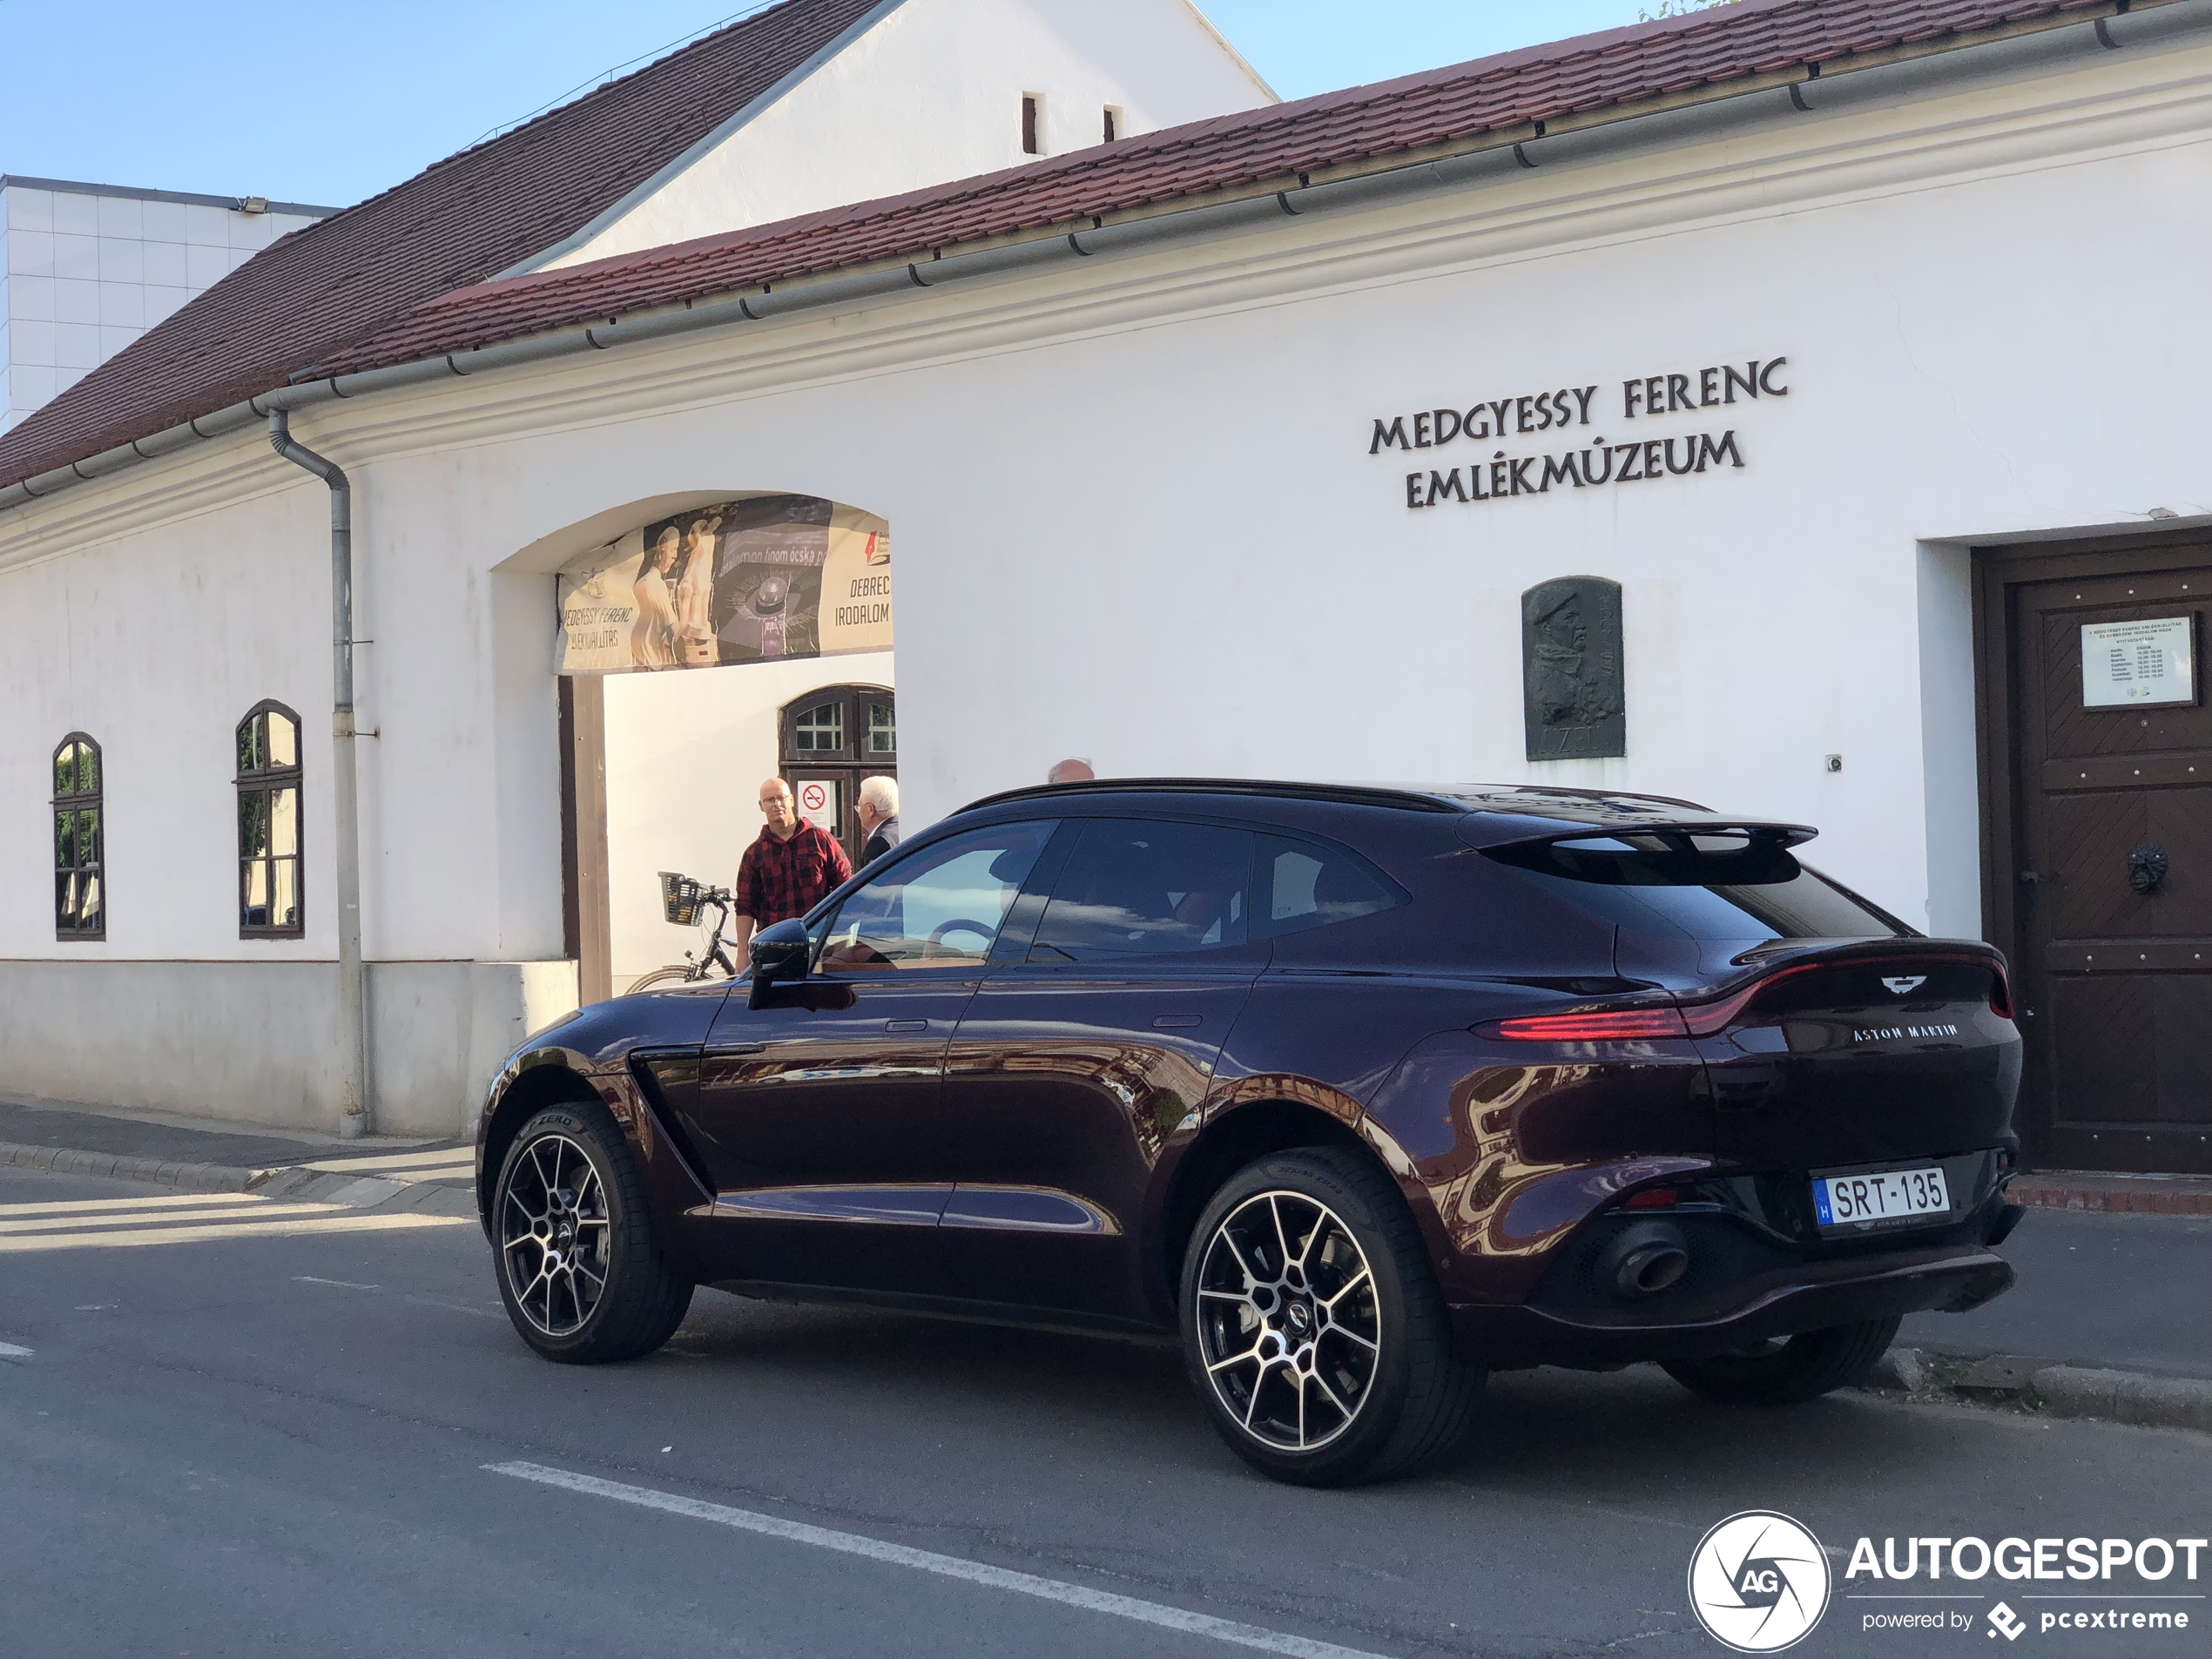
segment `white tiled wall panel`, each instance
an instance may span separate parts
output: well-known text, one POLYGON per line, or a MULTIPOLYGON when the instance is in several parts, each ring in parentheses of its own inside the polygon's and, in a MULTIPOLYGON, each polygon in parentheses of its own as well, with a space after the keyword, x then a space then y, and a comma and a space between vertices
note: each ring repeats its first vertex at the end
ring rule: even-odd
POLYGON ((4 261, 0 263, 0 431, 4 431, 282 236, 314 220, 283 213, 246 214, 222 206, 10 185, 0 190, 0 233, 4 233, 4 261))

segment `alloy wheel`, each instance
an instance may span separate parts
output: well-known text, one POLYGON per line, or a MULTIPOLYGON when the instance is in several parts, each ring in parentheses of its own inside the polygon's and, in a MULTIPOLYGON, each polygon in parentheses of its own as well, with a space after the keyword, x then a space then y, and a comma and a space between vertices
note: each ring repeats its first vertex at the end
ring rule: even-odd
POLYGON ((1379 1300, 1366 1257, 1346 1224, 1328 1206, 1298 1190, 1278 1190, 1257 1194, 1228 1213, 1207 1242, 1197 1279, 1197 1332, 1208 1380, 1224 1406, 1253 1439, 1277 1450, 1304 1453, 1326 1447, 1350 1428, 1373 1390, 1383 1336, 1379 1300))
POLYGON ((604 1190, 598 1171, 581 1146, 563 1135, 546 1135, 530 1143, 512 1167, 502 1206, 502 1259, 514 1300, 535 1328, 550 1338, 566 1338, 582 1328, 605 1294, 609 1267, 610 1229, 604 1190))

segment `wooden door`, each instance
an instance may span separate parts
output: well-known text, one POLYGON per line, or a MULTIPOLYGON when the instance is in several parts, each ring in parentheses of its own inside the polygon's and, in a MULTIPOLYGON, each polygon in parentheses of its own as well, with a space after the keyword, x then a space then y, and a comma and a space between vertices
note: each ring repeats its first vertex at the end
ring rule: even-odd
POLYGON ((867 836, 861 831, 856 809, 859 787, 866 778, 880 774, 897 780, 896 694, 882 686, 847 685, 821 687, 786 704, 780 713, 780 771, 792 789, 800 817, 826 829, 842 844, 856 869, 860 865, 867 836))
POLYGON ((2202 640, 2212 580, 2212 550, 2198 550, 2068 563, 2081 574, 2006 583, 2013 746, 2010 862, 2013 950, 2027 1050, 2021 1118, 2032 1159, 2042 1168, 2212 1173, 2212 711, 2206 708, 2202 640), (2182 679, 2177 641, 2189 658, 2182 679), (2166 624, 2120 631, 2114 624, 2166 624))

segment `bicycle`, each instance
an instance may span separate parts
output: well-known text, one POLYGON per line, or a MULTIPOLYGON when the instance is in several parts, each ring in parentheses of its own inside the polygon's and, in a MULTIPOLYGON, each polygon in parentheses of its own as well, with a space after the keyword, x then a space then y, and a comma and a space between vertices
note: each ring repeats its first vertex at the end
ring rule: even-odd
POLYGON ((707 887, 693 879, 674 873, 659 872, 666 921, 678 927, 705 926, 708 947, 703 957, 686 951, 684 962, 664 966, 637 979, 627 990, 625 995, 666 985, 699 983, 716 976, 734 980, 739 974, 725 948, 737 943, 722 932, 731 914, 733 895, 728 888, 707 887), (701 912, 714 912, 711 921, 702 925, 701 912))

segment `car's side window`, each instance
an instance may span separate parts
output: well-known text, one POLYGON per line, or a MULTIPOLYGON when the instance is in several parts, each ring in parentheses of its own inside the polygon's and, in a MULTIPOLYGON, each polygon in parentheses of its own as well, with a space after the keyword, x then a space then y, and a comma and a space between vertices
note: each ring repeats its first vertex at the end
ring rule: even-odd
POLYGON ((1265 835, 1261 840, 1262 877, 1266 887, 1267 931, 1271 936, 1293 933, 1386 910, 1406 900, 1375 872, 1345 852, 1318 844, 1265 835))
POLYGON ((1192 952, 1245 942, 1252 843, 1250 832, 1161 820, 1097 819, 1086 822, 1044 911, 1028 961, 1040 963, 1099 961, 1139 954, 1192 952))
POLYGON ((978 830, 915 852, 844 899, 832 920, 815 968, 818 974, 974 966, 983 962, 1009 907, 1055 826, 1051 822, 1026 822, 978 830))

